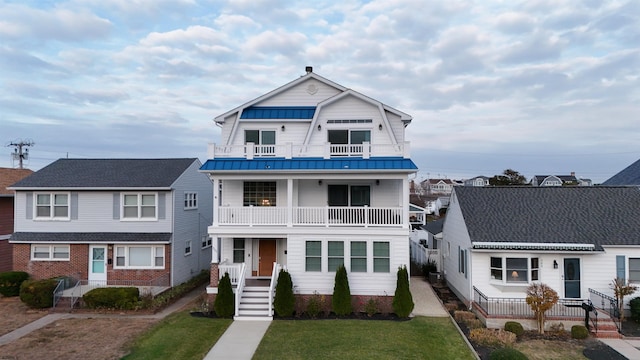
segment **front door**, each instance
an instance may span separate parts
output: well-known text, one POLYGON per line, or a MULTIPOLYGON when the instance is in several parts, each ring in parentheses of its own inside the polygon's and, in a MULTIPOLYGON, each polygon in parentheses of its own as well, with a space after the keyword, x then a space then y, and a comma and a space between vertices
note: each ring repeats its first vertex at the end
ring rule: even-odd
POLYGON ((106 284, 107 276, 107 265, 106 267, 107 247, 105 246, 99 245, 91 245, 89 251, 89 264, 88 279, 91 284, 106 284))
POLYGON ((580 258, 564 258, 564 278, 565 298, 581 298, 580 271, 580 258))
POLYGON ((259 269, 258 276, 272 276, 273 264, 276 260, 276 240, 259 240, 259 269))

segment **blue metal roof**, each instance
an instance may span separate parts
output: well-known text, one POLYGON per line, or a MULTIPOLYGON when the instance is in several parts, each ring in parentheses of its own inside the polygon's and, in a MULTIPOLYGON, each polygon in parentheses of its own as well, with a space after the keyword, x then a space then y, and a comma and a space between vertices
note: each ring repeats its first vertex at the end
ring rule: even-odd
POLYGON ((267 171, 280 170, 311 170, 315 171, 322 170, 343 170, 347 171, 360 170, 399 170, 412 171, 418 169, 412 160, 399 157, 379 157, 364 159, 357 157, 333 158, 329 159, 319 158, 294 158, 290 159, 280 158, 255 158, 251 160, 243 158, 223 158, 207 160, 199 170, 206 171, 259 171, 263 170, 267 171))
POLYGON ((243 110, 241 117, 241 119, 312 119, 314 115, 316 108, 315 106, 252 106, 243 110))

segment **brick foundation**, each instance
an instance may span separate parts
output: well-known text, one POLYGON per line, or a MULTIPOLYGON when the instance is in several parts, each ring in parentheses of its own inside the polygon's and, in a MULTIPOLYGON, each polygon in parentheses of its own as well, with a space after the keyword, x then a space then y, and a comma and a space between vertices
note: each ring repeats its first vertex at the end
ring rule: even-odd
MULTIPOLYGON (((389 314, 394 312, 392 304, 393 300, 393 296, 380 296, 358 295, 352 295, 351 297, 352 309, 354 313, 366 312, 366 306, 370 298, 376 302, 377 313, 389 314)), ((300 314, 305 313, 310 299, 317 296, 321 304, 320 309, 326 314, 332 312, 332 295, 324 295, 320 294, 316 295, 307 295, 295 294, 295 310, 296 314, 300 314)))

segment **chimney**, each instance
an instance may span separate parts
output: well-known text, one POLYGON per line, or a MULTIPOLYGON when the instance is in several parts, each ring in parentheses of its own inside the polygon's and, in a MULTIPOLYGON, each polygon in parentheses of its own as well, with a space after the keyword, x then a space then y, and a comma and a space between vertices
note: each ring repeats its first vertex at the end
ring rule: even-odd
POLYGON ((313 67, 311 66, 307 66, 306 65, 305 70, 307 74, 313 72, 313 67))

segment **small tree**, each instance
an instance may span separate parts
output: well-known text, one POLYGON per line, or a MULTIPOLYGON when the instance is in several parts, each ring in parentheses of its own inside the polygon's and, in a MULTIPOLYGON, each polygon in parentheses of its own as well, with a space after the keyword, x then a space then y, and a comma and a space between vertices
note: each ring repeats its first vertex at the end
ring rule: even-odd
POLYGON ((289 273, 282 268, 279 273, 278 280, 275 291, 274 305, 274 309, 277 315, 283 317, 288 317, 292 316, 295 309, 295 299, 293 291, 292 279, 289 273))
POLYGON ((615 297, 618 303, 618 309, 620 322, 622 323, 624 319, 624 313, 623 309, 624 303, 624 297, 632 294, 639 288, 635 285, 631 284, 627 282, 623 279, 616 277, 610 286, 614 292, 615 297))
POLYGON ((352 310, 350 289, 349 286, 347 273, 344 265, 340 265, 337 269, 335 279, 334 289, 332 299, 332 304, 333 310, 337 316, 345 316, 351 314, 352 310))
POLYGON ((405 318, 409 316, 414 308, 414 304, 410 290, 409 285, 408 272, 406 266, 401 266, 403 267, 398 268, 397 275, 397 284, 392 305, 396 315, 402 318, 405 318))
POLYGON ((557 292, 547 285, 542 283, 532 283, 527 289, 526 303, 530 306, 536 317, 538 327, 538 331, 540 334, 544 334, 545 312, 552 308, 557 303, 559 299, 557 292))
POLYGON ((215 299, 214 306, 215 311, 218 317, 230 317, 234 314, 235 308, 234 296, 229 274, 225 273, 223 277, 220 280, 218 286, 218 293, 215 299))

